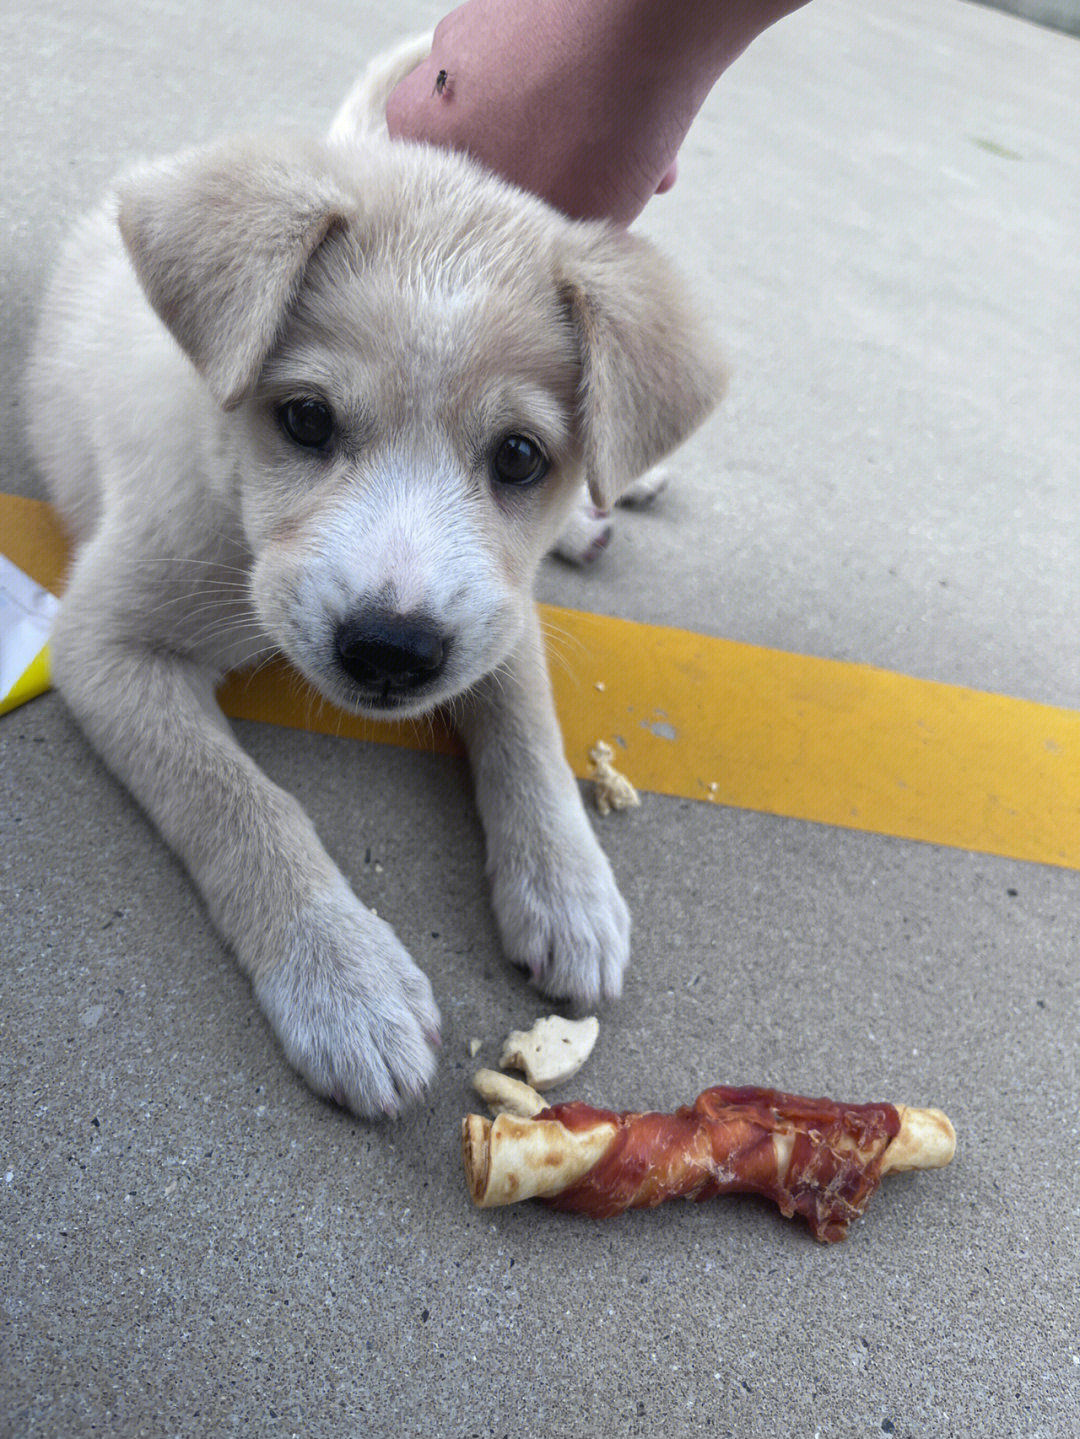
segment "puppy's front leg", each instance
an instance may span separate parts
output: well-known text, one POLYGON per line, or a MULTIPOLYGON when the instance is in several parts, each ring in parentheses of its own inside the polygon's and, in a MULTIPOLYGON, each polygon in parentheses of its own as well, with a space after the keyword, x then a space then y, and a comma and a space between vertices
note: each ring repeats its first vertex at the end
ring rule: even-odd
POLYGON ((485 831, 493 905, 504 947, 513 962, 526 966, 543 992, 587 1005, 618 996, 629 953, 630 916, 586 815, 574 777, 565 758, 551 694, 538 622, 533 612, 524 635, 507 662, 469 694, 460 726, 475 777, 478 805, 485 831))
POLYGON ((118 636, 116 623, 91 607, 94 590, 78 571, 54 630, 51 649, 58 686, 101 756, 147 811, 196 882, 222 935, 235 951, 290 1060, 314 1088, 363 1114, 394 1113, 402 1100, 419 1094, 433 1076, 439 1017, 429 984, 386 924, 358 902, 320 843, 300 804, 270 781, 236 743, 214 699, 212 673, 189 660, 118 636))

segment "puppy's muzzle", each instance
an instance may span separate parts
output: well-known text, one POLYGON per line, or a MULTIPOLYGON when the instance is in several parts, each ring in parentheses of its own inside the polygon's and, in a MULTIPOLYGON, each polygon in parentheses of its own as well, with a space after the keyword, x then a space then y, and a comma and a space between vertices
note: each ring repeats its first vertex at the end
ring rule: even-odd
POLYGON ((349 616, 339 624, 335 636, 337 659, 343 670, 367 696, 385 701, 406 697, 428 685, 439 676, 445 665, 449 642, 430 619, 422 615, 365 614, 349 616))

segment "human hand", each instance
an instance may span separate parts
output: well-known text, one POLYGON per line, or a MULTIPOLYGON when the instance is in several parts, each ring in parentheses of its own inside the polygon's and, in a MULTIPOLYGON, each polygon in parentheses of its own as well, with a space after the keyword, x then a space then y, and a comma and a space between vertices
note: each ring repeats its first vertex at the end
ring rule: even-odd
POLYGON ((639 43, 615 49, 607 28, 619 6, 599 5, 569 22, 566 4, 519 7, 501 0, 470 0, 445 18, 436 29, 431 56, 394 89, 386 109, 390 135, 465 150, 490 169, 575 218, 607 218, 627 225, 654 194, 670 189, 676 180, 676 151, 693 115, 685 77, 673 84, 639 43))
POLYGON ((574 218, 603 218, 628 225, 654 194, 670 190, 676 178, 676 155, 689 126, 716 79, 756 35, 806 0, 681 0, 675 7, 657 0, 591 0, 587 6, 568 0, 468 0, 439 22, 430 56, 395 88, 386 107, 390 136, 464 150, 502 177, 536 194, 574 218))

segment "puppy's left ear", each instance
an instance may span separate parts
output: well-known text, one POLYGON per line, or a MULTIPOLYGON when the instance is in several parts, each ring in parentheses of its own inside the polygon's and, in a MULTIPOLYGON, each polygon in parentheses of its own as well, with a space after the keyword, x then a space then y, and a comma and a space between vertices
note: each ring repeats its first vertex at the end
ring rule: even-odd
POLYGON ((226 409, 235 407, 254 383, 301 285, 307 263, 334 226, 346 222, 352 207, 333 176, 331 158, 322 147, 283 133, 272 137, 242 137, 184 153, 136 172, 117 187, 118 224, 137 275, 153 307, 205 379, 216 400, 226 409))
POLYGON ((687 438, 718 404, 727 386, 727 371, 711 331, 684 283, 669 264, 647 241, 606 226, 579 226, 563 265, 562 293, 578 340, 581 364, 578 398, 585 476, 593 503, 606 510, 629 484, 687 438))

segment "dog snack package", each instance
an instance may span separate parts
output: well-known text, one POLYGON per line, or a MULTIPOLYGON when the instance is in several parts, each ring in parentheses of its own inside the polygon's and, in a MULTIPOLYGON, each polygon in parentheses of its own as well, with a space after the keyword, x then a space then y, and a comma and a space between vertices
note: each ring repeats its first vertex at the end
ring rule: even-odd
POLYGON ((0 553, 0 715, 49 689, 51 683, 47 643, 53 620, 59 605, 58 599, 40 586, 0 553))

